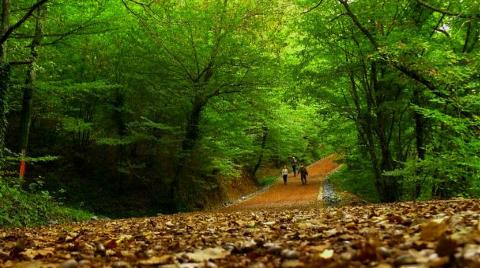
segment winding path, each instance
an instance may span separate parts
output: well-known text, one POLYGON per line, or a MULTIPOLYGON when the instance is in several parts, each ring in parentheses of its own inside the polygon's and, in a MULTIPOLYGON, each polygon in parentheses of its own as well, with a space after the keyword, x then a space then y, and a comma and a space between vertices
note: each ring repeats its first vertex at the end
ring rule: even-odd
POLYGON ((283 185, 283 180, 279 177, 277 180, 269 189, 231 207, 229 208, 234 210, 243 209, 272 208, 276 207, 295 206, 295 207, 308 205, 316 203, 317 201, 321 202, 323 181, 328 174, 334 171, 338 168, 339 164, 334 161, 337 155, 331 155, 314 163, 307 167, 309 174, 307 185, 301 185, 299 174, 295 178, 292 173, 289 176, 287 185, 283 185))

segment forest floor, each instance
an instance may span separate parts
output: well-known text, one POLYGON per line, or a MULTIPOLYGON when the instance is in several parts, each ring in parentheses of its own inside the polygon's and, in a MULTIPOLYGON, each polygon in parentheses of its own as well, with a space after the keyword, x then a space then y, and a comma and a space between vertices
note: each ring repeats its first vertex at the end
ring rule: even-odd
POLYGON ((310 168, 311 178, 307 186, 300 186, 299 179, 290 178, 287 186, 275 184, 269 190, 241 203, 218 211, 187 213, 146 218, 135 218, 119 220, 100 220, 62 225, 54 225, 37 228, 25 228, 0 230, 0 267, 161 267, 165 268, 184 267, 248 267, 252 268, 279 267, 480 267, 480 200, 465 200, 413 202, 356 206, 328 207, 318 200, 322 181, 328 173, 336 168, 336 164, 328 158, 313 164, 310 168))

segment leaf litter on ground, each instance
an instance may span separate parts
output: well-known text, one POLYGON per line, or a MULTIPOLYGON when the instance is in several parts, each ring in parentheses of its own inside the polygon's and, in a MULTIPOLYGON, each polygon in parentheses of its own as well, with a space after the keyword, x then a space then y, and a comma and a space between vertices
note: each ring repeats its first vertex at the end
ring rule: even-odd
POLYGON ((414 202, 331 208, 325 208, 312 206, 286 209, 279 208, 250 211, 223 211, 168 215, 150 218, 115 220, 102 220, 66 225, 58 225, 33 228, 0 230, 0 267, 164 267, 309 267, 480 267, 480 200, 456 200, 448 201, 414 202))

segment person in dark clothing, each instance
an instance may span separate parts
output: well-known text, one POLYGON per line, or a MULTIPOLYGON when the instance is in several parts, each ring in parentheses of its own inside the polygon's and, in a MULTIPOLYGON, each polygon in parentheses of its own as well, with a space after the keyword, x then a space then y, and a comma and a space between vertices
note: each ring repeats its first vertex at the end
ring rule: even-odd
POLYGON ((301 178, 302 185, 308 184, 307 183, 307 179, 308 173, 307 169, 302 162, 299 169, 299 171, 301 178))
POLYGON ((286 164, 282 170, 282 175, 285 186, 287 184, 288 176, 288 170, 286 164))
POLYGON ((296 177, 297 171, 297 159, 293 156, 292 155, 291 160, 292 170, 294 174, 294 177, 296 177))

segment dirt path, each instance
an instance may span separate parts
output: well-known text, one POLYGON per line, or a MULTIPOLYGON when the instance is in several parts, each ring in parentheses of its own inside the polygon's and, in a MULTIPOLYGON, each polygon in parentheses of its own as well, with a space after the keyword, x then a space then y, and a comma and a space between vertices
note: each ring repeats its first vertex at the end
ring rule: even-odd
POLYGON ((290 206, 295 207, 308 205, 317 202, 323 181, 326 175, 335 170, 339 165, 334 160, 336 156, 335 155, 331 155, 314 163, 307 168, 309 173, 308 181, 307 185, 302 185, 300 181, 300 176, 294 177, 292 173, 289 176, 287 185, 283 185, 283 181, 280 177, 268 190, 229 208, 229 210, 268 208, 290 206))

